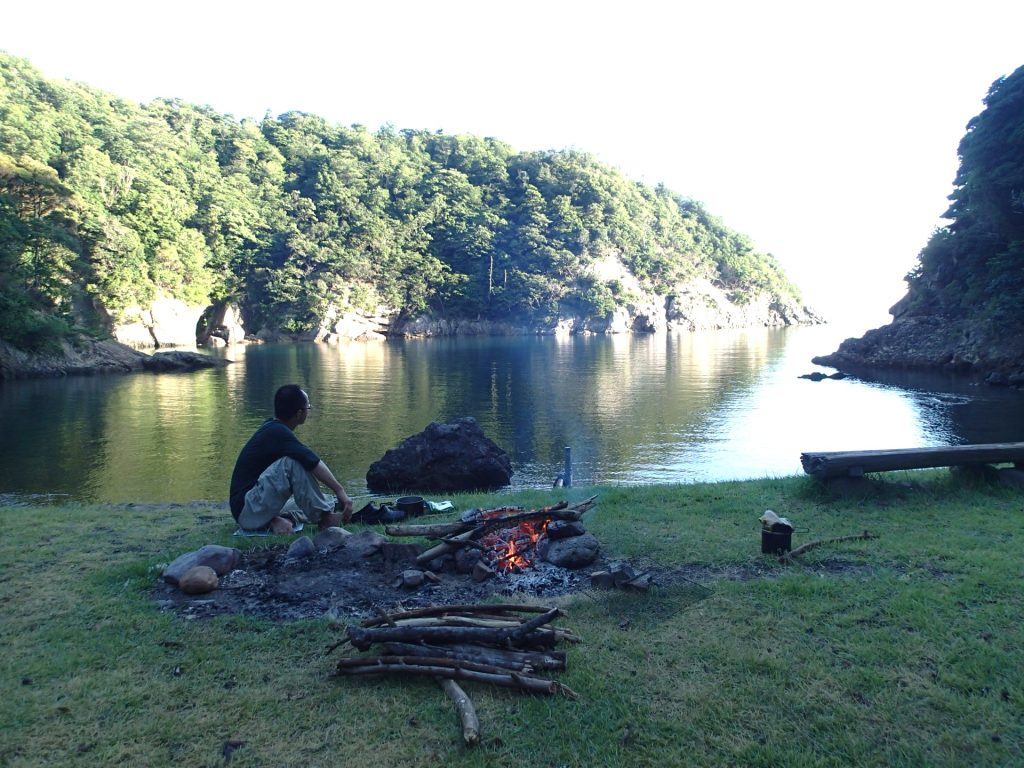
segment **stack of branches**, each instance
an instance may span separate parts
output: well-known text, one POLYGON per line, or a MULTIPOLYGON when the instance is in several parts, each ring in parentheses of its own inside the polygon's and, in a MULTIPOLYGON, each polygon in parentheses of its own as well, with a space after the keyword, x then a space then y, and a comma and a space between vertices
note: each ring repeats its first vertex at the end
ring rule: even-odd
POLYGON ((335 676, 374 675, 429 676, 436 680, 454 704, 459 715, 464 742, 469 746, 479 742, 479 722, 472 701, 456 681, 479 682, 541 694, 561 693, 575 699, 576 693, 560 682, 540 676, 539 672, 566 670, 566 653, 554 649, 560 642, 579 642, 579 637, 569 630, 550 624, 564 614, 560 609, 526 605, 484 604, 429 607, 388 614, 346 627, 346 637, 329 650, 349 642, 355 649, 366 651, 376 644, 383 647, 383 655, 343 658, 336 663, 335 676))
POLYGON ((417 564, 424 565, 437 558, 455 551, 465 546, 479 546, 476 542, 492 530, 516 527, 521 523, 548 520, 559 520, 578 522, 584 513, 596 505, 596 495, 571 506, 565 501, 538 510, 524 511, 518 507, 506 507, 479 512, 468 519, 450 523, 419 525, 390 525, 385 527, 386 533, 392 536, 419 536, 440 541, 417 557, 417 564))

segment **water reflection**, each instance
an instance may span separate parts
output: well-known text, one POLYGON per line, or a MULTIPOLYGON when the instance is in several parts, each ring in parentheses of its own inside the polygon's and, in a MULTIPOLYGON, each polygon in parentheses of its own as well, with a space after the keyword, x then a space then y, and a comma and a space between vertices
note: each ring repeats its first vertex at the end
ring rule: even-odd
POLYGON ((0 445, 0 494, 65 494, 76 499, 106 501, 223 500, 237 450, 270 411, 272 394, 278 385, 297 380, 309 390, 315 409, 299 436, 321 453, 353 494, 365 492, 365 470, 387 450, 431 422, 470 415, 512 456, 515 486, 548 486, 561 467, 564 446, 572 446, 577 484, 683 482, 797 474, 801 451, 903 447, 1020 440, 1024 434, 1021 392, 971 386, 957 379, 902 374, 886 378, 809 381, 798 377, 814 369, 810 357, 833 350, 844 336, 828 327, 646 336, 446 339, 327 345, 264 345, 227 351, 234 363, 223 370, 185 374, 86 377, 6 383, 0 387, 0 412, 6 440, 0 445))

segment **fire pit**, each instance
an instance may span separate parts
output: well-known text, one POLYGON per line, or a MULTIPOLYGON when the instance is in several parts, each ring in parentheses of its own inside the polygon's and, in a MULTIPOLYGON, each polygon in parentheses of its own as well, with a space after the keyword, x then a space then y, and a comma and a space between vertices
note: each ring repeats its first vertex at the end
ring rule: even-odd
POLYGON ((482 602, 502 595, 537 598, 555 597, 587 589, 591 585, 589 569, 572 563, 582 563, 590 552, 589 566, 601 567, 596 538, 584 531, 577 518, 594 505, 592 498, 572 508, 566 502, 543 510, 525 511, 519 507, 470 511, 451 524, 386 526, 387 537, 374 530, 365 530, 327 542, 318 536, 309 557, 293 557, 283 545, 243 552, 234 570, 221 576, 217 589, 204 595, 187 595, 169 583, 156 585, 153 596, 161 607, 191 619, 234 613, 281 620, 325 617, 363 619, 400 606, 404 608, 482 602), (395 541, 405 535, 437 541, 433 546, 395 541), (579 540, 574 548, 565 544, 573 540, 579 540), (570 531, 577 535, 557 538, 570 531))
POLYGON ((390 525, 384 529, 391 537, 414 536, 437 540, 437 544, 416 557, 416 563, 435 573, 453 569, 459 573, 472 573, 475 579, 482 582, 498 573, 519 573, 542 560, 560 567, 580 568, 596 560, 599 548, 596 538, 587 533, 580 522, 583 514, 594 506, 596 496, 572 506, 564 502, 538 510, 525 511, 522 507, 504 507, 487 510, 474 509, 465 512, 457 522, 437 525, 390 525))

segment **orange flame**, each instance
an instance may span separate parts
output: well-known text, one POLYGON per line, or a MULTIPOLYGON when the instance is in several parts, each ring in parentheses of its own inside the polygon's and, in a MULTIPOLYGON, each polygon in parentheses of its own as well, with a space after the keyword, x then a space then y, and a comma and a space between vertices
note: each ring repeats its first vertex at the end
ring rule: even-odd
POLYGON ((513 528, 496 530, 487 536, 483 542, 492 555, 495 566, 502 571, 522 570, 532 566, 537 542, 546 530, 550 520, 546 519, 538 521, 523 521, 513 528))

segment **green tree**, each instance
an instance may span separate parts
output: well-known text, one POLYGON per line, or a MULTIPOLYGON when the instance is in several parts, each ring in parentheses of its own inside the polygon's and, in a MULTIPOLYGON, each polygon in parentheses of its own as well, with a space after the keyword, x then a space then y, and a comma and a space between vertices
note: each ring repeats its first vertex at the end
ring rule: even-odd
POLYGON ((919 256, 918 263, 907 277, 912 312, 980 315, 1016 326, 1024 324, 1024 223, 1024 66, 992 84, 985 101, 985 109, 968 123, 967 132, 959 144, 960 164, 946 217, 951 223, 935 232, 919 256))

